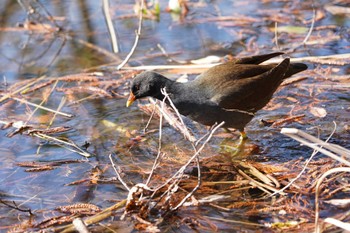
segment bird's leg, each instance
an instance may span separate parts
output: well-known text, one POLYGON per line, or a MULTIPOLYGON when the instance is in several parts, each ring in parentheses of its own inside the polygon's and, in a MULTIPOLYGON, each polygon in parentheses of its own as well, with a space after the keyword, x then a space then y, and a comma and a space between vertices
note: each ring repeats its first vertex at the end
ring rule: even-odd
POLYGON ((240 139, 238 145, 238 147, 241 147, 244 143, 244 141, 248 138, 245 132, 244 131, 240 131, 240 139))
MULTIPOLYGON (((237 144, 233 146, 230 146, 227 144, 226 143, 222 144, 222 149, 227 152, 230 152, 232 157, 233 157, 240 153, 241 152, 247 138, 247 136, 245 132, 240 130, 240 135, 239 140, 237 144)), ((224 130, 228 133, 232 134, 232 131, 227 128, 224 128, 224 130)))

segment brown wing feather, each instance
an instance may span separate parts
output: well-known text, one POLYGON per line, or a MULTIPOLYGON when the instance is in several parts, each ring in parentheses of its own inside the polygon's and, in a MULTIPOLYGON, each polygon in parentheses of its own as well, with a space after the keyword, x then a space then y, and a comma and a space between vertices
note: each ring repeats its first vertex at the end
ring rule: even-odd
POLYGON ((227 63, 220 66, 227 66, 219 72, 216 68, 212 69, 201 78, 201 82, 206 84, 206 88, 211 93, 215 93, 215 95, 211 97, 211 101, 226 109, 237 109, 245 111, 250 111, 254 112, 265 106, 270 99, 272 95, 282 81, 289 66, 289 59, 286 59, 277 65, 241 65, 235 64, 231 65, 227 63))
POLYGON ((261 63, 272 58, 277 56, 285 54, 282 52, 276 52, 274 53, 267 54, 252 56, 248 57, 238 58, 233 60, 235 64, 256 64, 256 65, 261 63))

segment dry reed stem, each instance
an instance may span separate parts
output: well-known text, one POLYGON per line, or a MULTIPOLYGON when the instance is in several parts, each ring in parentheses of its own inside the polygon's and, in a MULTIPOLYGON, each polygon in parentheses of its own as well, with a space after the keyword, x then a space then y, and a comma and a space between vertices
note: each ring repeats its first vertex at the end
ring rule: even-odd
MULTIPOLYGON (((316 149, 315 149, 311 155, 305 162, 305 164, 302 169, 297 176, 293 178, 290 182, 281 189, 276 192, 275 192, 269 196, 273 196, 282 192, 291 186, 294 182, 300 178, 305 171, 309 164, 317 153, 320 151, 316 149)), ((335 126, 332 132, 328 137, 325 142, 327 143, 331 138, 335 132, 336 128, 336 126, 335 126)), ((291 137, 290 135, 285 133, 287 131, 283 130, 287 128, 283 128, 281 131, 282 134, 286 134, 286 135, 291 137)), ((298 139, 293 138, 296 140, 298 139)))
MULTIPOLYGON (((126 203, 126 199, 124 199, 116 204, 103 210, 103 211, 94 215, 90 217, 87 217, 84 221, 87 226, 97 223, 113 215, 115 210, 117 210, 123 207, 126 203)), ((75 228, 73 224, 69 224, 68 226, 59 227, 51 229, 55 232, 59 232, 64 233, 74 232, 75 230, 75 228)))
POLYGON ((302 43, 305 45, 310 37, 314 27, 316 15, 316 11, 315 8, 314 3, 312 0, 313 15, 311 25, 309 30, 305 38, 302 43))
POLYGON ((336 219, 332 218, 327 218, 323 221, 326 223, 329 223, 340 228, 341 228, 347 232, 350 232, 350 223, 346 223, 336 219))
POLYGON ((119 53, 118 43, 117 38, 114 27, 113 26, 112 20, 109 12, 110 8, 109 4, 109 0, 103 0, 103 12, 106 20, 107 26, 110 36, 112 44, 112 48, 114 53, 119 53))
POLYGON ((326 172, 318 179, 316 187, 315 202, 315 231, 316 233, 320 233, 321 231, 321 227, 319 224, 319 203, 320 187, 324 179, 328 176, 334 173, 343 172, 345 172, 350 173, 350 167, 337 167, 339 168, 334 168, 326 172))
POLYGON ((228 223, 232 223, 245 225, 249 226, 264 227, 268 227, 267 225, 254 223, 242 221, 238 221, 225 218, 209 217, 208 218, 213 220, 220 221, 228 223))
POLYGON ((257 181, 252 178, 245 173, 241 170, 239 168, 238 173, 241 175, 245 178, 249 180, 252 184, 254 186, 255 186, 266 193, 271 195, 271 193, 270 191, 277 192, 275 191, 279 191, 277 189, 271 186, 257 181), (269 191, 267 190, 271 190, 269 191))
POLYGON ((79 154, 87 158, 91 157, 94 155, 90 153, 81 148, 73 142, 69 140, 67 141, 62 140, 44 133, 38 132, 30 132, 29 129, 32 130, 32 129, 25 126, 23 122, 15 122, 13 123, 0 120, 0 124, 9 125, 10 125, 18 130, 19 132, 23 130, 28 131, 30 135, 34 136, 47 141, 55 143, 55 144, 63 147, 66 149, 79 154))
MULTIPOLYGON (((328 156, 333 159, 345 164, 345 165, 350 166, 350 162, 340 156, 342 156, 349 157, 350 153, 350 150, 347 149, 327 142, 327 141, 323 142, 323 141, 315 137, 300 130, 291 128, 282 128, 281 133, 286 135, 300 142, 305 145, 318 151, 328 156), (339 156, 336 155, 337 153, 339 156)), ((335 127, 336 129, 336 124, 335 127)))
MULTIPOLYGON (((152 177, 155 171, 155 170, 158 166, 160 164, 161 158, 162 152, 161 154, 162 140, 162 131, 163 115, 165 114, 161 114, 160 116, 159 123, 159 131, 158 146, 157 155, 155 159, 150 173, 147 179, 146 184, 147 186, 151 180, 152 177)), ((164 103, 166 99, 165 97, 162 102, 162 109, 164 109, 164 103)), ((150 118, 150 120, 152 116, 154 112, 154 110, 150 118)))
MULTIPOLYGON (((207 138, 203 143, 201 147, 196 152, 188 161, 178 172, 180 173, 178 174, 183 174, 185 170, 191 162, 195 159, 197 159, 198 169, 199 167, 199 161, 198 157, 200 153, 204 148, 205 146, 210 140, 213 135, 216 131, 218 129, 223 125, 224 125, 224 122, 221 122, 221 123, 214 127, 210 132, 210 133, 207 138)), ((188 194, 186 196, 176 207, 171 210, 176 210, 182 206, 187 199, 193 195, 195 191, 199 188, 200 184, 200 170, 198 170, 198 185, 188 194)))
POLYGON ((114 61, 119 61, 121 60, 120 57, 113 53, 103 48, 98 46, 91 43, 78 38, 70 37, 72 36, 65 35, 65 37, 66 39, 74 41, 79 43, 86 47, 94 50, 104 55, 114 61))
MULTIPOLYGON (((122 70, 160 70, 177 69, 184 70, 193 69, 198 70, 198 74, 200 72, 199 69, 208 69, 214 66, 221 64, 222 63, 212 63, 214 64, 186 65, 156 65, 146 66, 148 65, 141 66, 122 68, 122 70)), ((350 59, 350 53, 345 53, 343 54, 337 54, 321 56, 310 56, 295 58, 290 58, 291 63, 292 62, 310 62, 326 64, 332 64, 335 62, 341 62, 341 64, 345 64, 344 59, 350 59)), ((264 62, 263 64, 271 64, 278 63, 282 61, 283 60, 279 58, 275 58, 264 62)))
POLYGON ((118 65, 117 70, 118 70, 122 69, 124 65, 128 62, 131 57, 136 49, 137 45, 138 45, 139 37, 141 36, 141 32, 143 17, 144 2, 145 1, 141 0, 141 6, 139 10, 139 20, 138 29, 135 33, 135 40, 133 46, 130 51, 126 58, 124 59, 120 65, 118 65))
POLYGON ((109 156, 109 158, 110 160, 113 168, 117 176, 117 178, 119 181, 126 189, 127 190, 130 192, 130 188, 128 186, 123 180, 120 175, 118 170, 121 168, 117 167, 113 160, 112 155, 111 153, 109 156))
POLYGON ((10 97, 13 99, 17 101, 34 107, 50 112, 63 116, 70 118, 72 118, 74 115, 62 112, 46 107, 33 103, 30 102, 26 100, 15 97, 10 97))
POLYGON ((42 76, 36 79, 31 82, 27 83, 25 86, 21 87, 18 89, 10 93, 7 93, 2 96, 2 98, 0 98, 0 103, 14 95, 19 93, 23 91, 36 83, 40 82, 40 81, 45 79, 46 77, 47 76, 42 76))

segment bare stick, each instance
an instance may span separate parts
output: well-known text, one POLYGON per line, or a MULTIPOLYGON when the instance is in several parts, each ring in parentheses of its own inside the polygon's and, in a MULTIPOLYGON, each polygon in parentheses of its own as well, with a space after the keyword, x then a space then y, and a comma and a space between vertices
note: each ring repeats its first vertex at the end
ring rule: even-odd
POLYGON ((38 82, 46 78, 46 76, 42 76, 38 78, 29 83, 22 87, 11 93, 8 93, 4 94, 0 100, 0 103, 9 98, 13 95, 14 95, 21 92, 22 91, 28 88, 38 82))
POLYGON ((154 102, 153 105, 153 109, 151 114, 146 125, 143 130, 143 131, 145 134, 147 130, 151 121, 153 118, 156 111, 157 106, 156 105, 157 102, 154 102))
POLYGON ((6 202, 0 199, 0 203, 1 203, 6 206, 12 209, 13 209, 23 212, 27 212, 31 215, 33 215, 32 211, 30 210, 32 209, 23 209, 18 206, 15 201, 12 201, 12 204, 14 205, 9 204, 6 202))
MULTIPOLYGON (((220 128, 225 122, 222 122, 219 124, 211 131, 206 140, 196 152, 188 161, 185 165, 182 166, 179 170, 173 177, 175 177, 179 175, 179 174, 183 174, 183 173, 188 166, 193 160, 198 158, 198 156, 203 149, 204 149, 205 145, 209 142, 216 130, 220 128)), ((175 210, 182 206, 188 198, 192 196, 194 192, 198 189, 197 185, 190 193, 186 195, 178 205, 171 210, 175 210)))
POLYGON ((350 150, 347 149, 330 143, 324 142, 321 140, 300 130, 295 129, 283 128, 281 131, 281 133, 285 134, 290 137, 313 149, 317 150, 325 155, 326 155, 333 159, 345 164, 345 165, 350 166, 350 162, 346 160, 342 157, 339 157, 342 156, 349 156, 350 154, 350 150), (341 155, 339 156, 333 153, 335 153, 341 155))
POLYGON ((279 191, 275 188, 271 186, 260 182, 255 180, 246 174, 241 170, 239 169, 238 171, 243 177, 247 179, 258 188, 260 189, 266 193, 271 194, 271 192, 267 190, 275 191, 275 192, 279 191))
POLYGON ((79 154, 87 158, 91 157, 93 155, 81 148, 72 141, 68 140, 68 141, 61 140, 61 139, 50 136, 46 134, 40 133, 33 133, 33 135, 45 140, 53 142, 55 142, 59 145, 71 151, 79 154), (69 147, 66 147, 67 146, 69 147), (71 147, 73 148, 70 148, 71 147))
POLYGON ((111 18, 109 11, 109 0, 103 0, 103 10, 105 17, 107 25, 108 30, 111 38, 113 52, 116 53, 120 52, 119 51, 118 47, 118 43, 116 35, 111 18))
MULTIPOLYGON (((60 112, 61 109, 64 105, 66 101, 66 97, 64 96, 63 96, 58 107, 57 108, 56 112, 60 112)), ((48 130, 50 126, 51 127, 57 115, 57 113, 54 113, 54 114, 51 120, 50 121, 48 126, 47 128, 48 130)))
MULTIPOLYGON (((126 203, 126 199, 124 199, 114 205, 109 207, 105 209, 101 212, 89 217, 85 218, 84 222, 85 222, 86 225, 89 225, 100 222, 105 219, 112 216, 113 215, 115 210, 122 208, 126 203)), ((69 225, 53 228, 53 231, 56 232, 66 233, 75 231, 75 228, 73 224, 69 224, 69 225)))
MULTIPOLYGON (((177 115, 183 127, 184 133, 182 134, 187 135, 193 135, 193 133, 189 131, 184 122, 180 114, 174 104, 169 96, 166 91, 166 89, 165 87, 161 89, 161 92, 169 102, 171 107, 172 107, 175 112, 177 115)), ((192 144, 194 139, 195 138, 188 137, 188 138, 191 142, 192 144)), ((193 143, 192 145, 194 146, 193 143)))
POLYGON ((335 173, 342 172, 346 172, 350 173, 350 167, 337 167, 339 168, 334 168, 326 172, 318 179, 316 187, 315 202, 315 231, 316 233, 320 233, 321 231, 319 224, 319 198, 320 186, 324 179, 329 175, 335 173))
MULTIPOLYGON (((35 136, 44 140, 46 140, 50 142, 53 142, 60 146, 61 146, 68 150, 72 151, 81 155, 87 158, 92 156, 93 155, 81 148, 73 142, 69 140, 68 141, 62 140, 46 134, 45 133, 35 132, 31 132, 30 135, 35 136)), ((25 125, 24 123, 19 121, 20 122, 14 122, 12 125, 13 127, 19 129, 17 130, 21 130, 25 125)), ((0 120, 0 124, 8 125, 11 123, 9 122, 8 122, 0 120)))
MULTIPOLYGON (((152 176, 153 176, 154 172, 158 165, 160 161, 161 156, 162 136, 162 130, 163 118, 163 114, 160 115, 159 126, 159 133, 158 146, 158 150, 156 158, 154 161, 151 171, 150 176, 149 174, 148 178, 146 182, 146 185, 148 185, 150 181, 152 176)), ((162 108, 164 108, 165 103, 164 103, 166 98, 164 98, 162 102, 162 108)))
MULTIPOLYGON (((216 130, 224 124, 223 122, 215 127, 213 127, 206 140, 197 151, 196 145, 200 142, 198 140, 196 144, 194 144, 194 140, 190 140, 192 146, 195 152, 193 156, 188 160, 186 164, 181 167, 175 174, 164 183, 157 187, 149 198, 151 200, 157 191, 168 184, 171 183, 167 191, 162 194, 160 198, 161 199, 166 195, 172 195, 173 189, 180 181, 183 175, 185 170, 192 161, 196 158, 196 162, 198 170, 198 178, 197 176, 198 181, 196 187, 184 197, 176 207, 170 210, 174 211, 181 207, 196 191, 200 187, 201 183, 201 176, 199 159, 199 155, 207 143, 211 138, 216 130)), ((177 117, 180 121, 182 127, 181 130, 188 132, 183 134, 189 134, 189 131, 184 123, 182 118, 176 107, 167 93, 164 87, 160 92, 165 96, 161 104, 160 112, 162 113, 161 116, 159 128, 159 143, 158 154, 155 160, 150 174, 146 182, 146 186, 148 185, 154 172, 158 165, 161 157, 161 150, 162 126, 163 116, 167 116, 164 110, 165 106, 166 99, 170 105, 176 113, 177 117)), ((201 140, 204 138, 202 136, 201 140)))
MULTIPOLYGON (((192 146, 195 152, 194 156, 192 156, 188 163, 183 166, 179 170, 172 178, 174 178, 181 179, 182 175, 183 175, 184 171, 191 162, 195 159, 196 159, 197 169, 197 176, 198 174, 197 180, 197 184, 191 192, 186 195, 178 205, 174 208, 171 210, 175 210, 182 206, 187 200, 189 198, 197 191, 201 184, 201 173, 200 168, 199 155, 201 151, 204 147, 207 142, 209 141, 213 134, 216 130, 217 129, 225 123, 223 121, 221 124, 217 126, 212 129, 210 134, 209 134, 207 139, 200 148, 201 149, 197 150, 196 145, 197 145, 199 141, 195 145, 193 140, 190 140, 192 146)), ((182 118, 180 114, 169 96, 166 91, 166 88, 162 88, 164 89, 161 89, 161 92, 169 102, 171 107, 173 108, 181 122, 183 129, 185 132, 184 134, 188 136, 189 132, 185 124, 184 123, 182 118)), ((164 105, 164 100, 163 103, 164 105)))
POLYGON ((312 22, 309 30, 308 33, 302 43, 305 45, 311 35, 312 32, 314 28, 314 26, 316 15, 316 11, 314 5, 314 1, 312 1, 313 13, 312 22))
MULTIPOLYGON (((208 69, 214 66, 221 64, 222 63, 213 63, 215 64, 211 64, 189 65, 159 65, 145 66, 129 67, 123 68, 121 69, 130 70, 154 70, 181 69, 208 69)), ((350 53, 346 53, 342 54, 335 54, 323 56, 311 56, 295 58, 290 58, 290 62, 324 62, 332 60, 337 60, 344 61, 344 59, 350 59, 350 53)), ((280 58, 275 58, 264 62, 263 64, 271 64, 280 62, 283 60, 280 58)))
POLYGON ((278 24, 276 20, 275 25, 275 41, 276 47, 279 51, 280 49, 278 42, 278 24))
POLYGON ((90 232, 87 227, 83 220, 80 218, 75 218, 72 223, 73 223, 74 226, 76 230, 80 233, 88 233, 90 232))
MULTIPOLYGON (((63 96, 59 105, 56 111, 59 112, 60 110, 64 105, 66 101, 66 98, 67 97, 63 96)), ((55 112, 49 123, 47 127, 45 128, 48 129, 49 129, 52 125, 57 115, 55 112)), ((42 145, 40 144, 37 149, 37 154, 39 154, 41 149, 42 145)), ((55 83, 56 84, 58 83, 58 79, 55 83)))
MULTIPOLYGON (((303 168, 296 177, 291 180, 288 184, 281 189, 275 192, 269 196, 269 197, 273 196, 282 192, 291 186, 295 181, 301 177, 301 176, 305 171, 308 166, 308 165, 317 153, 321 151, 317 149, 314 149, 313 153, 311 155, 306 161, 304 166, 303 167, 303 168)), ((325 142, 327 143, 333 135, 334 134, 336 129, 336 124, 333 130, 326 140, 325 142)), ((291 136, 289 135, 291 134, 286 133, 286 129, 283 130, 283 129, 282 128, 281 133, 286 134, 286 135, 291 137, 296 140, 298 140, 297 139, 291 136)), ((322 149, 322 146, 321 147, 322 149)))
MULTIPOLYGON (((181 123, 167 107, 165 107, 163 108, 157 105, 154 106, 158 109, 158 110, 164 117, 165 120, 172 126, 183 134, 185 138, 192 142, 196 140, 191 132, 187 130, 186 126, 181 124, 181 123)), ((155 104, 156 102, 152 99, 150 99, 150 102, 155 104)))
MULTIPOLYGON (((56 87, 58 82, 58 80, 56 80, 53 86, 49 92, 47 96, 45 96, 45 98, 40 102, 39 106, 43 107, 42 106, 42 104, 43 104, 47 101, 49 97, 52 93, 56 87)), ((35 112, 40 108, 38 107, 36 107, 31 113, 27 120, 25 124, 27 124, 33 116, 35 112)), ((56 115, 58 111, 59 113, 60 106, 59 108, 54 115, 55 118, 56 115)))
POLYGON ((117 68, 117 70, 119 70, 128 62, 135 50, 137 46, 139 38, 141 34, 142 23, 143 17, 143 12, 144 2, 145 1, 141 0, 141 8, 139 10, 139 21, 138 30, 136 32, 135 41, 133 46, 131 50, 127 56, 124 60, 117 68))
POLYGON ((92 49, 108 57, 114 61, 119 61, 121 60, 119 56, 109 51, 108 50, 98 46, 91 43, 78 38, 70 37, 72 36, 65 35, 65 38, 69 39, 67 40, 72 40, 81 44, 87 47, 88 48, 92 49))
POLYGON ((111 153, 109 156, 109 158, 111 162, 115 172, 117 176, 117 178, 128 191, 130 192, 130 188, 128 186, 123 180, 120 175, 118 169, 120 167, 117 167, 113 160, 112 155, 111 153))
POLYGON ((344 230, 346 230, 342 232, 349 232, 350 230, 350 223, 346 223, 336 219, 328 217, 324 221, 325 223, 329 223, 343 229, 344 230))
MULTIPOLYGON (((19 102, 24 103, 28 105, 33 106, 40 109, 57 114, 63 116, 70 118, 72 118, 74 115, 62 112, 45 107, 34 103, 29 102, 26 100, 15 97, 10 97, 13 99, 19 102)), ((2 96, 5 97, 7 96, 2 96)))

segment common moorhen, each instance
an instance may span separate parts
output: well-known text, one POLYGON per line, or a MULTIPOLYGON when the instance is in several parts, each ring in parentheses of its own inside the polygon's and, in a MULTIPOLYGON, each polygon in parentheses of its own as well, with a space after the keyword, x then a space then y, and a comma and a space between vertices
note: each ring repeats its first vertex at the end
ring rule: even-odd
POLYGON ((249 121, 254 117, 254 113, 261 109, 268 103, 272 96, 283 80, 297 73, 307 69, 306 65, 302 63, 290 63, 290 59, 286 58, 278 64, 260 65, 259 64, 273 57, 283 54, 282 52, 268 54, 241 58, 222 64, 215 66, 198 76, 195 80, 184 83, 180 83, 169 79, 158 73, 150 71, 144 72, 136 76, 132 82, 130 95, 125 106, 129 107, 136 99, 140 99, 144 97, 153 97, 160 100, 165 99, 160 89, 164 88, 180 113, 202 124, 211 126, 216 123, 226 122, 222 127, 238 129, 241 133, 241 137, 245 137, 244 128, 249 121))

